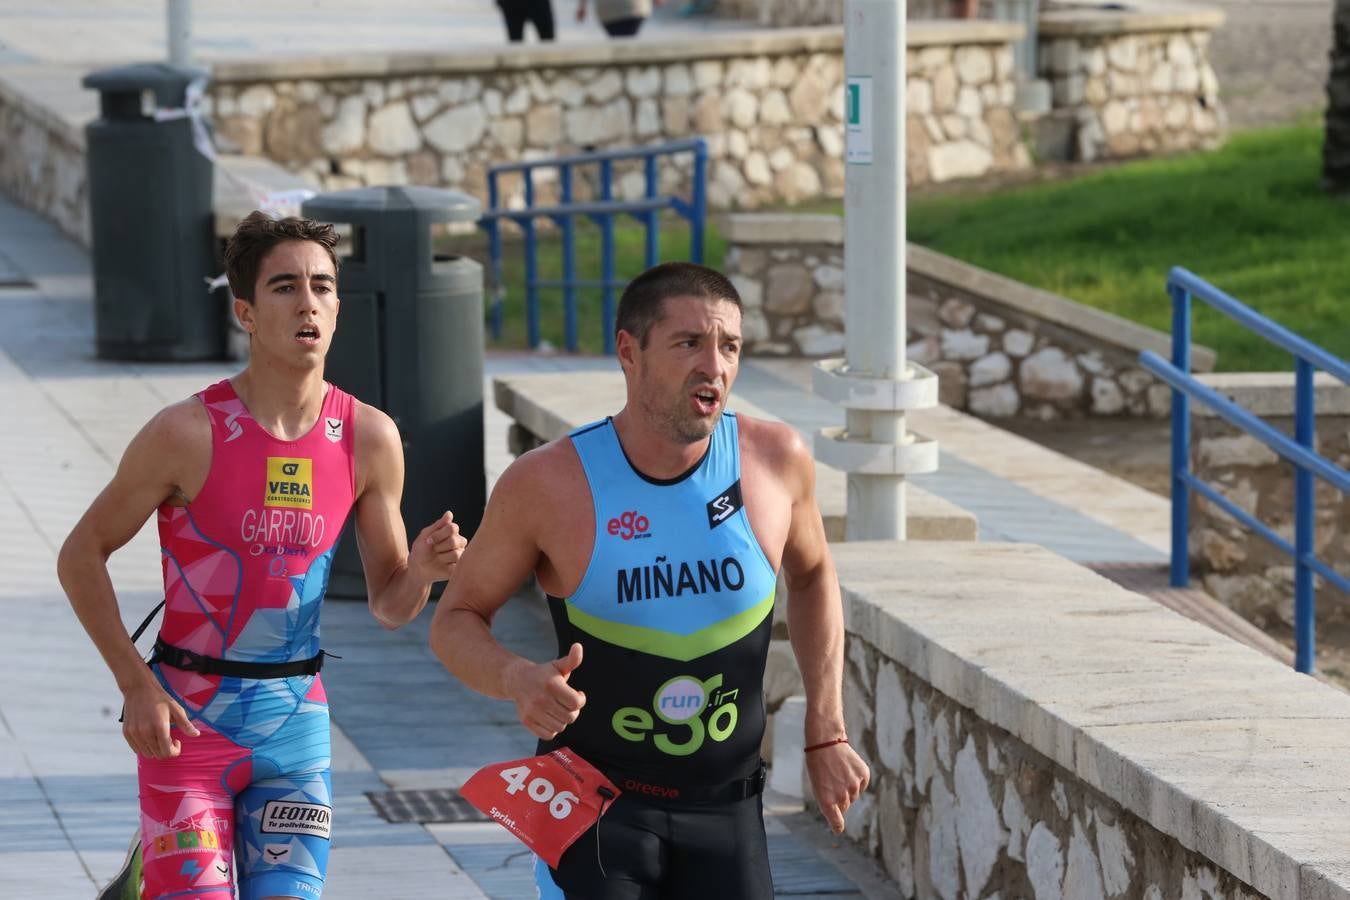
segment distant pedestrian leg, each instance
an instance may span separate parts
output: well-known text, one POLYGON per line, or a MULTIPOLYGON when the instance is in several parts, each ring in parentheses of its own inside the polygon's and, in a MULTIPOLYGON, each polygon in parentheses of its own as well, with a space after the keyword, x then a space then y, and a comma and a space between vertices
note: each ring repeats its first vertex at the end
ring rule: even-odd
POLYGON ((526 22, 532 23, 541 41, 552 41, 555 36, 555 28, 551 0, 497 0, 507 29, 509 41, 515 43, 523 41, 526 22))

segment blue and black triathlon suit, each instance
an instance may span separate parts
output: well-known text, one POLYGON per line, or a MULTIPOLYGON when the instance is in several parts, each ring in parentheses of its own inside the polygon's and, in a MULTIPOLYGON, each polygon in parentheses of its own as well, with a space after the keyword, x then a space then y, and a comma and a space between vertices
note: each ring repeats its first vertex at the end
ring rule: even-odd
POLYGON ((570 435, 585 470, 594 504, 596 526, 592 558, 577 590, 570 598, 548 598, 562 656, 574 641, 583 644, 585 658, 568 682, 588 698, 579 718, 539 752, 565 745, 606 773, 623 791, 599 822, 567 850, 556 870, 536 862, 540 896, 607 900, 769 898, 773 895, 762 816, 763 764, 759 754, 765 723, 762 684, 771 632, 776 575, 756 539, 743 506, 737 417, 723 412, 702 461, 680 477, 664 480, 647 477, 629 463, 610 419, 578 429, 570 435))

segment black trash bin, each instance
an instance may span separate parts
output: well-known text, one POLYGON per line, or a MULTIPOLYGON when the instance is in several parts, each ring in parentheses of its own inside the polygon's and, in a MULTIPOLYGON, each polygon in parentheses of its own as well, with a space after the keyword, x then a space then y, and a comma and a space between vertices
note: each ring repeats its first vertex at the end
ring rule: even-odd
MULTIPOLYGON (((341 301, 338 324, 326 363, 325 378, 361 400, 387 412, 398 426, 404 446, 406 476, 401 508, 409 540, 446 509, 452 510, 463 534, 470 537, 480 522, 486 496, 483 448, 483 270, 479 263, 463 257, 436 254, 433 227, 439 223, 477 222, 481 204, 467 194, 443 189, 407 186, 358 188, 316 196, 302 204, 304 217, 350 227, 351 254, 341 259, 338 295, 341 301)), ((348 524, 334 560, 328 592, 333 597, 365 598, 366 590, 352 523, 348 524)))
POLYGON ((207 289, 208 280, 217 274, 213 241, 213 163, 195 147, 192 121, 185 116, 156 118, 156 110, 184 109, 189 85, 208 76, 203 70, 163 63, 146 63, 101 70, 84 77, 83 85, 100 91, 101 115, 86 128, 88 177, 93 255, 97 356, 129 360, 193 360, 221 358, 224 352, 225 309, 218 295, 207 289))

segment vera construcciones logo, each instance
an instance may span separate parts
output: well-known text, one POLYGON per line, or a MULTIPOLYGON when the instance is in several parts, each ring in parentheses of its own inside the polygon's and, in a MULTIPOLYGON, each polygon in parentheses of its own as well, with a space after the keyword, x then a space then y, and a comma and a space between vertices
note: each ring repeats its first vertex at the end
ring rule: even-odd
POLYGON ((623 512, 620 516, 612 518, 607 522, 607 531, 609 535, 618 536, 625 541, 651 537, 651 524, 648 517, 633 510, 623 512))
POLYGON ((267 480, 264 506, 307 509, 313 509, 312 459, 306 459, 267 457, 267 480))

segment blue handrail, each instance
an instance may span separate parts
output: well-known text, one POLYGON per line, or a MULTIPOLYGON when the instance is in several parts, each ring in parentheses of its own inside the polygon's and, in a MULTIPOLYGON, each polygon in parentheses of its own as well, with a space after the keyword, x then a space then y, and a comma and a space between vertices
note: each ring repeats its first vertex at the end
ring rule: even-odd
POLYGON ((540 344, 539 289, 561 288, 564 302, 564 338, 568 352, 578 350, 577 288, 599 287, 602 300, 602 332, 606 354, 613 351, 614 292, 628 283, 615 274, 614 218, 628 214, 645 225, 644 259, 646 268, 659 262, 659 217, 664 210, 672 210, 690 223, 690 261, 701 263, 704 255, 708 148, 704 138, 690 138, 657 145, 591 152, 495 165, 488 168, 488 207, 478 223, 488 233, 491 270, 494 283, 490 323, 494 339, 501 336, 505 295, 502 274, 501 221, 512 221, 524 234, 527 338, 532 349, 540 344), (576 269, 575 220, 579 215, 599 225, 601 237, 601 278, 579 279, 576 269), (544 280, 538 276, 538 238, 536 220, 554 221, 561 234, 563 278, 544 280), (689 199, 659 192, 658 157, 693 154, 692 186, 689 199), (644 181, 643 198, 627 201, 614 199, 613 162, 624 160, 642 160, 644 181), (557 169, 560 197, 556 204, 541 206, 535 203, 535 172, 542 169, 557 169), (574 196, 574 177, 577 167, 596 165, 599 177, 596 198, 577 202, 574 196), (507 208, 502 205, 499 176, 518 173, 523 179, 523 208, 507 208))
POLYGON ((1298 672, 1311 673, 1314 663, 1314 573, 1350 595, 1350 580, 1314 555, 1315 520, 1314 475, 1345 494, 1350 494, 1350 472, 1315 452, 1314 373, 1319 369, 1350 385, 1350 364, 1274 322, 1185 269, 1176 266, 1168 274, 1167 289, 1173 303, 1173 341, 1171 362, 1151 351, 1142 351, 1139 364, 1172 387, 1172 522, 1170 583, 1185 588, 1189 581, 1189 494, 1193 489, 1295 560, 1295 665, 1298 672), (1217 391, 1206 386, 1191 375, 1190 364, 1192 298, 1203 302, 1295 356, 1295 425, 1292 439, 1217 391), (1295 467, 1295 535, 1292 543, 1190 472, 1191 437, 1189 400, 1204 404, 1230 423, 1256 438, 1295 467))

